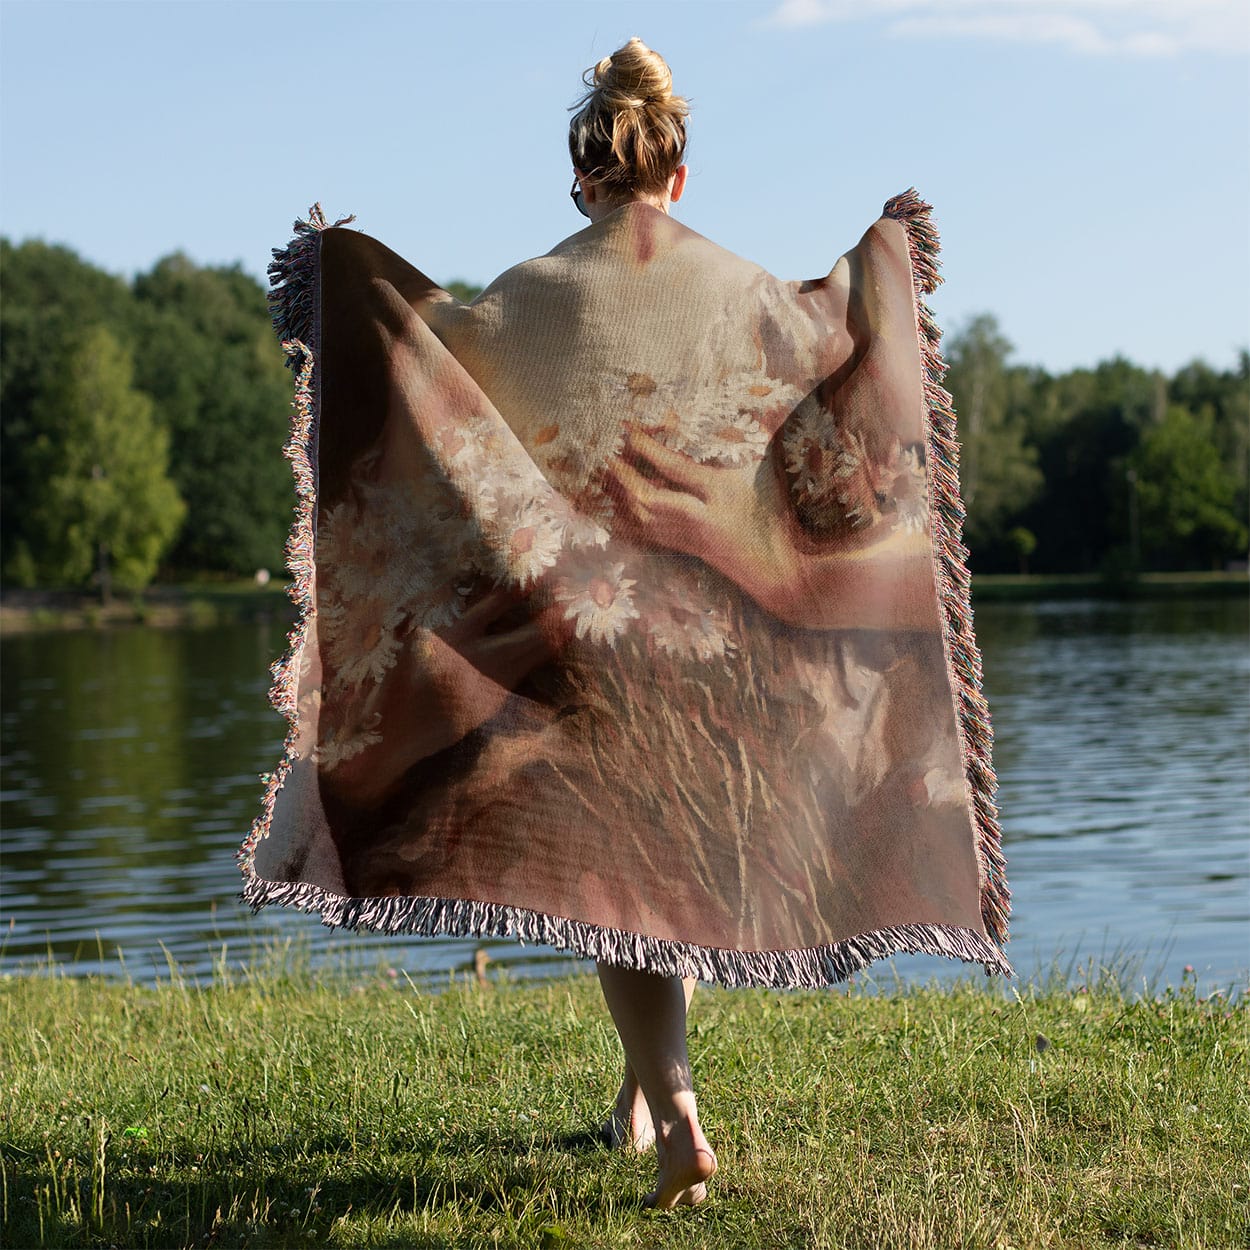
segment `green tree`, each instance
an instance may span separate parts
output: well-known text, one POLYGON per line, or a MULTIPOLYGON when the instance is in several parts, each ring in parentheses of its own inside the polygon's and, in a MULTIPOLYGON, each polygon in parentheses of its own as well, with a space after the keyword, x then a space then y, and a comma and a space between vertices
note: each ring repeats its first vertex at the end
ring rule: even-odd
POLYGON ((134 303, 127 283, 88 264, 69 249, 34 240, 16 246, 0 238, 0 269, 3 275, 3 299, 0 304, 0 499, 4 507, 0 530, 0 568, 6 580, 29 583, 34 574, 31 564, 32 536, 26 532, 45 485, 30 458, 38 435, 34 409, 39 396, 54 384, 72 344, 94 326, 108 325, 122 342, 129 342, 134 303))
POLYGON ((26 562, 41 582, 83 585, 96 576, 102 597, 108 598, 113 586, 139 590, 149 582, 184 516, 184 506, 167 474, 168 436, 154 421, 152 401, 133 387, 132 357, 107 328, 95 326, 70 350, 31 408, 35 434, 28 458, 40 484, 26 536, 26 562))
POLYGON ((1018 557, 1020 574, 1028 574, 1028 559, 1036 549, 1037 543, 1035 535, 1029 530, 1022 526, 1015 526, 1007 533, 1007 542, 1018 557))
POLYGON ((479 285, 472 284, 458 278, 447 282, 444 288, 457 299, 465 303, 471 303, 484 289, 479 285))
POLYGON ((1131 544, 1130 483, 1126 476, 1129 456, 1150 424, 1161 418, 1167 397, 1163 376, 1116 357, 1091 370, 1080 369, 1044 382, 1033 400, 1027 424, 1038 448, 1044 488, 1019 521, 1038 537, 1035 571, 1098 571, 1112 560, 1125 565, 1131 544))
POLYGON ((263 288, 238 267, 210 268, 197 266, 183 255, 165 257, 135 282, 136 314, 141 329, 136 354, 137 384, 153 397, 171 436, 170 471, 188 507, 187 520, 170 558, 177 568, 249 573, 261 567, 279 568, 293 503, 290 468, 280 453, 290 426, 291 384, 280 348, 273 335, 263 288))
POLYGON ((1210 423, 1211 438, 1220 453, 1221 460, 1236 482, 1235 514, 1244 519, 1250 514, 1250 352, 1244 350, 1239 353, 1238 365, 1234 370, 1217 371, 1201 361, 1194 361, 1177 372, 1168 386, 1169 398, 1210 423))
POLYGON ((945 384, 954 397, 961 442, 960 468, 961 492, 967 511, 964 535, 980 567, 1017 552, 1006 536, 1007 525, 1038 493, 1042 485, 1036 449, 1027 442, 1022 407, 1029 391, 1028 371, 1010 368, 1007 361, 1013 349, 992 316, 983 313, 951 338, 947 347, 948 371, 945 384))
POLYGON ((1213 440, 1210 417, 1196 416, 1180 405, 1169 406, 1162 421, 1148 430, 1129 459, 1137 490, 1141 548, 1147 563, 1170 569, 1195 566, 1217 567, 1230 557, 1244 555, 1248 530, 1234 510, 1237 488, 1236 477, 1213 440))

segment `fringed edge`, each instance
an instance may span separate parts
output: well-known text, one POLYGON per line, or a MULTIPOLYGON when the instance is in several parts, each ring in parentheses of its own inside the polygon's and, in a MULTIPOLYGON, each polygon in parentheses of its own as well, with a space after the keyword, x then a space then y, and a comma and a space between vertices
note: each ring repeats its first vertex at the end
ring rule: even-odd
POLYGON ((888 927, 828 945, 800 950, 748 951, 704 946, 604 927, 510 906, 467 900, 421 897, 345 898, 304 882, 286 883, 264 881, 254 875, 248 878, 242 897, 255 910, 274 903, 318 913, 323 924, 331 928, 365 929, 392 934, 498 937, 545 945, 577 956, 668 976, 688 976, 733 987, 818 988, 842 981, 874 961, 897 954, 931 954, 983 965, 986 973, 1012 976, 1012 969, 997 947, 979 934, 958 926, 914 925, 888 927))
MULTIPOLYGON (((268 834, 277 797, 295 761, 299 672, 315 603, 314 550, 317 482, 314 459, 319 409, 315 375, 316 354, 320 343, 319 255, 321 232, 329 225, 318 203, 309 208, 309 219, 294 222, 294 237, 285 249, 273 249, 274 259, 268 270, 272 288, 268 297, 273 323, 290 367, 296 371, 290 435, 282 453, 291 462, 296 495, 295 513, 285 549, 287 567, 292 577, 287 593, 297 607, 297 620, 288 634, 286 653, 271 666, 270 702, 289 724, 280 760, 274 772, 260 775, 263 788, 260 811, 236 857, 245 878, 243 897, 260 882, 255 873, 254 858, 257 843, 268 834)), ((356 220, 350 215, 332 223, 337 227, 356 220)))
MULTIPOLYGON (((355 221, 353 214, 328 223, 319 203, 310 207, 308 219, 297 219, 293 225, 294 236, 285 248, 272 248, 273 259, 267 269, 271 287, 267 298, 276 336, 285 346, 288 341, 319 344, 319 253, 321 232, 331 225, 338 227, 355 221)), ((290 368, 298 368, 296 360, 292 358, 287 361, 290 368)))
POLYGON ((912 188, 886 202, 882 214, 901 223, 907 232, 923 370, 927 420, 930 496, 938 589, 945 627, 942 632, 948 672, 957 701, 957 716, 967 783, 975 824, 977 853, 981 874, 981 913, 988 935, 1000 945, 1007 941, 1010 903, 995 795, 997 780, 992 764, 993 733, 989 712, 982 690, 982 659, 974 637, 967 549, 961 539, 966 510, 960 493, 957 424, 951 395, 940 385, 947 369, 940 353, 941 331, 922 297, 939 286, 939 235, 931 220, 932 209, 912 188))
POLYGON ((286 562, 292 578, 287 592, 297 606, 297 619, 288 635, 287 648, 283 656, 271 666, 270 703, 287 719, 288 727, 279 764, 274 772, 260 775, 263 789, 260 811, 237 856, 248 884, 256 880, 253 861, 256 845, 269 831, 277 796, 291 770, 295 757, 299 672, 314 601, 314 559, 315 475, 309 451, 315 432, 315 401, 313 389, 314 354, 303 342, 283 342, 289 363, 298 367, 291 435, 282 452, 292 463, 297 496, 296 515, 286 545, 286 562))

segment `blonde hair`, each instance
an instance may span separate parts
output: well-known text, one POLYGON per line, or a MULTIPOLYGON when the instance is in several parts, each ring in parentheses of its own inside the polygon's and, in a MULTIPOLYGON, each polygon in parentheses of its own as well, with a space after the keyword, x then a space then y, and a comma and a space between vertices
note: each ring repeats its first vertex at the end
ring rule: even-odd
POLYGON ((611 193, 652 193, 663 190, 683 160, 686 142, 687 101, 672 94, 672 74, 663 58, 635 37, 582 75, 587 91, 573 107, 577 110, 569 125, 569 149, 575 167, 605 187, 611 193))

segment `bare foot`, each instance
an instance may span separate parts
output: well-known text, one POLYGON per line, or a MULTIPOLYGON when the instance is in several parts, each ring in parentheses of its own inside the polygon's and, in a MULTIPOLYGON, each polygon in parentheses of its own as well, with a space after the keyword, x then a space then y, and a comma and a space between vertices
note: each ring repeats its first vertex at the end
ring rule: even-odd
POLYGON ((697 1205, 707 1198, 706 1183, 717 1170, 717 1160, 696 1120, 680 1120, 661 1131, 656 1140, 657 1153, 660 1169, 657 1188, 643 1200, 645 1206, 671 1210, 674 1206, 697 1205))
POLYGON ((631 1149, 640 1153, 645 1152, 655 1143, 655 1132, 649 1108, 638 1084, 627 1079, 620 1089, 612 1111, 601 1129, 602 1140, 611 1148, 631 1149))

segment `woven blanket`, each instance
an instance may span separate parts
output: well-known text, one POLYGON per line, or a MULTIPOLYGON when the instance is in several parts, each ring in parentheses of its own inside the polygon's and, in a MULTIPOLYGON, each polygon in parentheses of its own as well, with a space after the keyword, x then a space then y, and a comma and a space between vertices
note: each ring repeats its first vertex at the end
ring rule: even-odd
POLYGON ((970 612, 953 409, 940 384, 939 332, 921 298, 939 281, 930 207, 905 192, 823 279, 782 282, 644 203, 630 203, 500 277, 465 305, 375 239, 313 211, 272 264, 274 320, 297 376, 291 456, 299 499, 288 554, 299 615, 288 656, 275 667, 273 697, 291 727, 241 855, 244 901, 315 910, 327 925, 427 934, 508 935, 635 968, 741 985, 823 986, 891 952, 931 952, 1011 975, 1003 952, 1009 903, 994 799, 991 736, 970 612))

